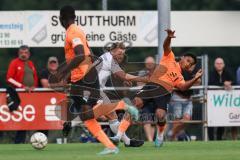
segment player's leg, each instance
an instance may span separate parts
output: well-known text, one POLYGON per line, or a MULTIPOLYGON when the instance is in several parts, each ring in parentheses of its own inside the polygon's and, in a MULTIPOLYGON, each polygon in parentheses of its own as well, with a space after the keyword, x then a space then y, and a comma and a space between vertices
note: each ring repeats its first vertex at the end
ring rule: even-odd
POLYGON ((155 140, 155 146, 157 147, 161 147, 163 145, 164 137, 164 133, 167 127, 166 120, 167 106, 170 101, 171 95, 172 94, 167 94, 153 99, 157 107, 155 112, 157 120, 157 132, 155 140))
MULTIPOLYGON (((152 90, 150 92, 154 91, 153 92, 152 94, 156 94, 154 89, 148 87, 150 86, 153 87, 151 86, 155 87, 154 85, 150 84, 151 85, 147 84, 140 90, 142 91, 138 92, 132 101, 133 104, 139 109, 143 107, 145 102, 146 103, 147 103, 151 97, 151 93, 148 92, 150 88, 152 90), (146 100, 143 99, 145 98, 146 100)), ((120 141, 121 136, 122 138, 123 132, 124 134, 130 125, 131 123, 131 116, 127 113, 126 112, 119 126, 117 135, 113 137, 111 137, 111 140, 116 141, 120 141)))
MULTIPOLYGON (((118 151, 117 147, 112 143, 106 135, 101 128, 101 127, 96 120, 100 116, 109 114, 114 109, 124 109, 124 107, 128 107, 126 103, 123 101, 117 102, 119 103, 103 104, 99 104, 95 105, 92 109, 91 105, 91 103, 92 105, 94 100, 90 99, 86 102, 86 104, 81 105, 81 110, 80 114, 79 114, 82 121, 84 121, 84 123, 88 130, 107 148, 102 152, 99 154, 104 154, 117 153, 118 151)), ((74 96, 75 102, 78 101, 77 105, 78 104, 81 104, 83 99, 83 98, 76 96, 74 96)))
MULTIPOLYGON (((118 117, 116 113, 117 112, 113 112, 105 116, 109 119, 109 124, 111 131, 115 134, 117 134, 120 123, 118 119, 118 117)), ((130 140, 131 142, 130 138, 125 134, 127 133, 123 133, 123 134, 121 138, 121 139, 124 143, 126 145, 130 145, 130 140)))
POLYGON ((156 129, 157 127, 157 132, 155 140, 155 146, 157 147, 161 147, 163 143, 164 139, 164 132, 167 126, 166 123, 166 110, 164 109, 157 108, 156 111, 157 122, 156 129))
MULTIPOLYGON (((109 121, 109 126, 111 130, 114 134, 117 134, 119 125, 120 125, 120 121, 119 123, 118 117, 115 111, 105 116, 106 117, 107 117, 109 121)), ((101 91, 100 93, 101 97, 101 100, 104 104, 111 103, 111 100, 110 100, 105 92, 101 91)), ((121 139, 124 143, 125 144, 129 145, 130 143, 130 137, 129 139, 125 133, 124 133, 121 139)))
POLYGON ((77 101, 79 101, 78 98, 73 98, 76 96, 72 96, 71 101, 72 102, 68 104, 71 106, 67 107, 70 109, 68 111, 72 114, 76 115, 75 116, 75 118, 73 120, 69 121, 65 121, 63 124, 63 128, 62 133, 64 137, 67 137, 70 132, 72 129, 72 128, 77 126, 81 124, 82 122, 78 114, 79 113, 81 112, 81 107, 82 106, 73 104, 77 102, 80 103, 82 103, 77 101))
POLYGON ((91 106, 92 105, 85 104, 81 106, 82 108, 80 116, 81 119, 84 123, 86 127, 94 137, 106 147, 100 154, 107 154, 114 153, 118 153, 118 149, 117 148, 110 140, 107 136, 102 129, 100 125, 96 120, 96 116, 95 118, 93 110, 91 106))
POLYGON ((97 101, 100 97, 99 86, 98 80, 96 76, 98 74, 93 74, 91 75, 87 75, 90 77, 86 77, 90 79, 84 79, 75 83, 73 87, 71 87, 70 93, 72 98, 74 102, 74 106, 78 108, 80 118, 83 122, 92 135, 98 139, 98 141, 102 143, 106 148, 101 152, 100 153, 101 155, 110 154, 115 154, 119 152, 118 148, 113 144, 107 136, 102 129, 100 125, 96 120, 97 116, 96 118, 94 111, 95 110, 93 106, 96 105, 97 101))
MULTIPOLYGON (((113 137, 110 137, 111 140, 117 143, 118 142, 119 142, 121 138, 126 131, 129 127, 131 124, 132 118, 131 120, 131 115, 127 112, 125 112, 125 113, 122 120, 121 119, 120 125, 119 125, 117 134, 113 137)), ((135 97, 133 100, 134 105, 139 108, 141 108, 143 105, 143 100, 139 97, 135 97)))
POLYGON ((103 115, 105 116, 117 110, 124 110, 128 112, 133 118, 133 119, 138 120, 138 111, 135 106, 131 103, 130 104, 130 100, 126 99, 122 99, 124 100, 120 100, 119 102, 106 104, 98 104, 93 107, 94 116, 97 118, 103 115))
MULTIPOLYGON (((111 120, 115 120, 113 126, 117 126, 119 124, 116 124, 117 117, 115 113, 115 110, 125 110, 129 112, 133 116, 134 116, 136 120, 138 117, 138 111, 132 104, 128 104, 125 99, 115 103, 107 103, 109 104, 103 103, 99 103, 94 106, 93 109, 94 116, 96 119, 104 115, 105 116, 110 114, 111 113, 115 114, 111 116, 116 116, 111 120)), ((63 135, 66 136, 67 136, 71 129, 73 127, 79 124, 80 122, 80 118, 77 116, 75 119, 70 122, 65 122, 63 125, 63 135)), ((77 103, 82 103, 78 96, 73 96, 74 101, 80 101, 77 103)), ((74 108, 78 108, 74 103, 74 108)), ((87 111, 84 112, 91 112, 91 110, 87 111)), ((81 111, 80 114, 83 114, 81 111)), ((75 109, 78 110, 79 113, 79 109, 75 109)))

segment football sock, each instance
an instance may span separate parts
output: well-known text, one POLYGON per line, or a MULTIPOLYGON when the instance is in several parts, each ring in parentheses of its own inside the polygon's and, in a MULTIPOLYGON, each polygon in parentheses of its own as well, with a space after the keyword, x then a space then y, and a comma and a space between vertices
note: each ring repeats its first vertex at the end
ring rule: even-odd
POLYGON ((84 123, 87 128, 91 133, 91 134, 99 140, 105 147, 110 148, 112 149, 116 147, 110 140, 104 132, 98 122, 94 119, 89 119, 91 120, 86 120, 84 123))
POLYGON ((119 139, 122 138, 123 135, 126 131, 130 125, 130 122, 124 119, 123 119, 120 124, 119 126, 117 135, 116 135, 119 139))
MULTIPOLYGON (((113 119, 115 120, 110 120, 109 123, 109 125, 111 129, 114 134, 117 134, 119 125, 120 125, 120 121, 119 123, 118 119, 113 119)), ((130 143, 130 138, 128 137, 127 136, 124 132, 121 138, 121 139, 124 143, 125 144, 129 145, 130 143)))
POLYGON ((74 127, 80 124, 81 122, 79 121, 81 121, 79 116, 75 117, 71 122, 71 127, 74 127))

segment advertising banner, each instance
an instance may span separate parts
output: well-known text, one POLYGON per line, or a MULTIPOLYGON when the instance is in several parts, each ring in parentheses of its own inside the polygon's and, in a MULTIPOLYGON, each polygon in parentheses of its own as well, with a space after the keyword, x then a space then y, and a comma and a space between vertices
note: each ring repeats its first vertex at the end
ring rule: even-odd
POLYGON ((9 112, 8 107, 6 104, 6 93, 0 93, 0 130, 57 130, 62 129, 63 120, 66 119, 67 113, 67 109, 66 104, 62 103, 66 101, 66 95, 61 93, 53 92, 38 92, 28 93, 20 92, 19 94, 21 101, 21 103, 17 111, 9 112))
MULTIPOLYGON (((86 35, 86 37, 89 42, 90 47, 102 47, 110 42, 123 41, 131 41, 134 47, 158 47, 158 22, 157 11, 76 11, 76 16, 75 23, 80 26, 81 26, 86 35)), ((240 33, 238 30, 240 26, 240 12, 236 11, 171 11, 171 28, 176 31, 176 36, 177 38, 172 41, 172 46, 180 47, 189 46, 240 46, 240 40, 239 42, 240 33)), ((32 47, 64 47, 65 31, 59 21, 59 11, 0 11, 0 48, 14 48, 18 47, 22 44, 26 44, 32 47)))
POLYGON ((214 90, 209 90, 207 94, 207 112, 208 126, 240 126, 240 91, 238 90, 228 91, 222 90, 218 90, 212 91, 214 90))

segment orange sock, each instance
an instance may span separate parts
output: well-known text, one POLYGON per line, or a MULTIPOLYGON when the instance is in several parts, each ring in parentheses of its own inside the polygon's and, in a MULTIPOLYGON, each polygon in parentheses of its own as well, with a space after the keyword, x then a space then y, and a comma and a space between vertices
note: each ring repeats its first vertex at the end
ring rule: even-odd
POLYGON ((101 128, 101 127, 98 122, 94 119, 91 119, 84 122, 85 125, 95 138, 96 137, 105 147, 110 148, 115 148, 116 146, 112 143, 104 132, 101 128))
POLYGON ((126 103, 122 100, 118 102, 115 110, 125 110, 126 109, 125 104, 126 103))
POLYGON ((167 125, 165 124, 162 126, 158 126, 158 129, 159 133, 165 132, 164 131, 167 125))
POLYGON ((125 133, 129 126, 130 126, 130 122, 124 119, 120 122, 120 124, 118 128, 118 132, 117 136, 121 137, 123 133, 125 133))

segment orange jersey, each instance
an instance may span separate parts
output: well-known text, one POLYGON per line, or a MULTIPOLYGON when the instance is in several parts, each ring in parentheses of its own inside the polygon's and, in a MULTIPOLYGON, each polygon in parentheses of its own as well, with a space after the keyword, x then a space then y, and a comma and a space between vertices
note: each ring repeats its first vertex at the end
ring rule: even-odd
POLYGON ((150 78, 150 81, 159 84, 169 91, 170 92, 172 92, 173 88, 182 83, 185 83, 184 79, 182 75, 181 70, 179 63, 176 62, 175 59, 174 53, 172 51, 167 55, 164 54, 160 62, 159 66, 157 66, 152 75, 150 78))
POLYGON ((74 47, 75 47, 78 45, 82 45, 84 50, 84 55, 90 57, 86 57, 84 61, 76 68, 71 71, 71 82, 75 82, 80 80, 84 77, 87 72, 89 68, 92 63, 90 56, 89 56, 91 52, 88 46, 86 38, 84 32, 81 30, 82 29, 75 24, 73 24, 69 26, 66 32, 65 47, 64 46, 65 51, 65 55, 66 61, 68 64, 76 56, 74 51, 74 47))

